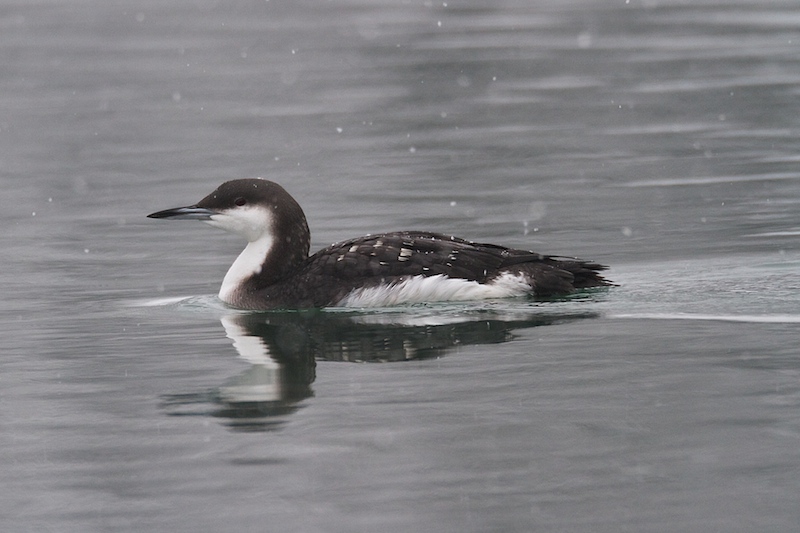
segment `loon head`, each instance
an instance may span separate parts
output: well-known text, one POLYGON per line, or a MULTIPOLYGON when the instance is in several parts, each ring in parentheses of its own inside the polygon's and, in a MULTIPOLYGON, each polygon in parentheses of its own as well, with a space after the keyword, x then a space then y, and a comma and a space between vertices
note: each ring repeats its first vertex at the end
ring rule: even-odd
POLYGON ((210 225, 241 236, 247 240, 248 244, 227 273, 220 294, 222 300, 234 304, 246 293, 270 284, 288 274, 298 264, 307 258, 310 244, 310 234, 305 216, 300 206, 288 192, 276 183, 258 178, 232 180, 226 182, 194 205, 169 209, 149 214, 149 218, 180 220, 200 220, 210 225))
MULTIPOLYGON (((304 214, 300 206, 288 192, 276 183, 258 178, 232 180, 224 183, 211 193, 192 206, 173 208, 149 214, 149 218, 200 220, 210 225, 244 237, 249 242, 254 242, 269 236, 280 236, 291 241, 293 237, 309 233, 304 214)), ((304 242, 306 254, 308 250, 308 242, 304 242)))

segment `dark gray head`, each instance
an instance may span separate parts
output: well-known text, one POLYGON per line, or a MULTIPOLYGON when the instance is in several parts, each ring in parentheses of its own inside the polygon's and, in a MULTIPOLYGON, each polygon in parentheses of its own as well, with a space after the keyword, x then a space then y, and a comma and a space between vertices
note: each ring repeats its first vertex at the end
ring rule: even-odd
POLYGON ((233 180, 223 183, 217 189, 194 205, 164 210, 147 215, 152 218, 200 220, 208 224, 242 236, 250 243, 262 242, 261 248, 268 251, 263 268, 276 275, 281 274, 298 262, 308 257, 310 236, 305 216, 300 206, 288 192, 276 183, 258 178, 233 180))

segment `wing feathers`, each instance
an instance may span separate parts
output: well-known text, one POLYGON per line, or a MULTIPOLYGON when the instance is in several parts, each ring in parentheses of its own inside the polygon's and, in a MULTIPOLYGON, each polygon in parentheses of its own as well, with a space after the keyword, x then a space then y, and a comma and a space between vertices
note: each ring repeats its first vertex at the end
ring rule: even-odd
POLYGON ((572 258, 561 258, 489 244, 477 243, 441 234, 424 232, 395 232, 357 238, 332 245, 309 258, 305 268, 306 272, 347 280, 371 277, 378 283, 419 275, 428 276, 439 275, 481 282, 492 280, 504 272, 520 273, 529 277, 534 292, 538 294, 568 293, 575 289, 609 284, 597 273, 605 268, 601 265, 572 258))

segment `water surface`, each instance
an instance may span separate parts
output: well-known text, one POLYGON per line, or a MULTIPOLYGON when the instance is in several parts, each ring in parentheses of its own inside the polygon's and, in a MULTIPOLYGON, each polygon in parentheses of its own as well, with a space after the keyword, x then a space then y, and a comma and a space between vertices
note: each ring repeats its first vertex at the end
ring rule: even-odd
POLYGON ((800 315, 800 225, 798 13, 793 2, 354 2, 89 2, 0 5, 0 157, 3 185, 3 267, 0 464, 3 468, 0 521, 6 531, 586 531, 796 531, 800 491, 800 367, 797 350, 800 315), (200 224, 157 223, 144 214, 195 202, 226 178, 265 176, 283 184, 307 210, 314 249, 358 234, 396 229, 424 229, 607 263, 618 287, 550 302, 514 300, 371 311, 244 314, 227 310, 213 295, 242 242, 200 224))

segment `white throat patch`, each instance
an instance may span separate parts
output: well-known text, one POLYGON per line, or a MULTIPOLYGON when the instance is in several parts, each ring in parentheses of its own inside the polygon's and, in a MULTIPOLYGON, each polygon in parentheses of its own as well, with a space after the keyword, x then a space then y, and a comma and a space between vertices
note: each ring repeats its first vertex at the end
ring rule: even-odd
POLYGON ((263 263, 273 245, 273 239, 271 235, 265 235, 260 239, 249 243, 236 259, 227 272, 223 280, 219 293, 219 298, 227 303, 231 304, 233 296, 246 280, 252 276, 261 273, 263 263))
POLYGON ((224 277, 219 294, 220 299, 230 304, 234 295, 246 280, 252 276, 261 272, 263 264, 274 243, 272 217, 269 210, 255 207, 241 207, 214 215, 207 223, 213 226, 241 236, 248 240, 248 244, 233 263, 224 277))

